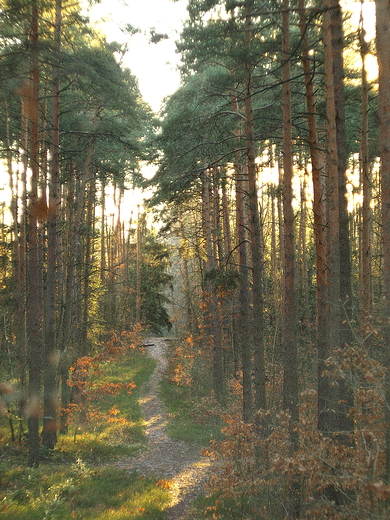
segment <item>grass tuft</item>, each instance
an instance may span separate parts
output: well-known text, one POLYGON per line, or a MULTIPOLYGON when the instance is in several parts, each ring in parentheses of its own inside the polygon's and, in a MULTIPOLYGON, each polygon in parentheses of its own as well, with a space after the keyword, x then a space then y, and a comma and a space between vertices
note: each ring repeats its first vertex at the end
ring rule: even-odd
POLYGON ((200 418, 198 411, 199 406, 205 396, 197 394, 196 389, 178 385, 172 382, 168 378, 164 378, 160 384, 160 395, 165 405, 169 416, 169 420, 167 430, 169 435, 174 439, 197 443, 202 446, 208 446, 211 440, 219 440, 222 438, 221 429, 223 426, 223 422, 219 414, 202 414, 200 418))
POLYGON ((2 478, 0 497, 0 515, 3 520, 72 520, 133 520, 142 518, 144 520, 162 520, 169 502, 168 492, 163 489, 152 479, 140 478, 135 472, 131 473, 115 468, 105 468, 93 469, 80 462, 68 467, 42 466, 35 470, 19 467, 11 470, 2 464, 0 468, 1 474, 7 476, 2 478))

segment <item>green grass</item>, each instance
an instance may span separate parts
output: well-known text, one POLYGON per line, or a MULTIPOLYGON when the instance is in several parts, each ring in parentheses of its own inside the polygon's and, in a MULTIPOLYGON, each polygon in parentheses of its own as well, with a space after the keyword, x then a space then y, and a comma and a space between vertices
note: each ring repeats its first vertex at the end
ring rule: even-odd
POLYGON ((105 364, 99 374, 100 383, 134 382, 137 386, 130 395, 122 389, 117 396, 107 395, 101 396, 91 403, 100 419, 82 424, 70 424, 68 434, 60 435, 55 450, 43 457, 39 469, 26 468, 27 448, 9 441, 10 433, 6 418, 0 417, 0 515, 3 520, 163 520, 169 500, 169 492, 156 484, 156 479, 147 479, 117 468, 100 466, 122 457, 136 454, 145 447, 146 442, 143 434, 144 422, 138 402, 140 388, 150 377, 155 367, 156 362, 139 351, 133 351, 118 361, 105 364), (107 413, 114 405, 118 411, 113 422, 109 422, 107 413))
POLYGON ((199 415, 196 411, 196 407, 200 400, 204 395, 192 388, 177 385, 164 378, 160 385, 160 395, 169 414, 168 433, 174 439, 197 443, 202 446, 208 446, 211 440, 220 440, 223 423, 221 419, 216 415, 202 415, 202 421, 199 420, 199 415))
POLYGON ((163 520, 169 501, 168 493, 156 484, 155 480, 139 478, 136 474, 113 468, 90 469, 82 463, 77 463, 71 466, 65 467, 42 465, 37 469, 30 469, 19 467, 0 466, 1 481, 0 494, 0 517, 4 520, 69 520, 73 519, 84 520, 163 520))
MULTIPOLYGON (((42 452, 43 458, 47 456, 54 462, 73 462, 78 459, 92 463, 99 463, 112 460, 124 456, 134 455, 145 446, 144 427, 144 422, 138 401, 140 389, 143 383, 149 379, 156 365, 155 361, 138 350, 130 351, 128 355, 114 362, 109 362, 102 366, 98 376, 100 383, 125 383, 134 382, 136 386, 130 395, 126 390, 122 390, 116 395, 102 395, 91 401, 90 405, 96 412, 96 419, 82 423, 76 422, 70 424, 66 435, 58 435, 58 440, 55 450, 49 454, 42 452), (118 413, 113 420, 106 412, 114 407, 118 408, 118 413)), ((25 445, 11 442, 8 419, 0 414, 0 455, 17 463, 23 464, 27 458, 25 445)), ((16 421, 14 421, 15 430, 18 430, 16 421)), ((27 424, 24 424, 24 431, 27 431, 27 424)))
POLYGON ((67 435, 60 436, 56 451, 67 456, 72 455, 74 459, 79 458, 85 461, 96 462, 104 462, 124 456, 135 455, 145 445, 144 430, 144 422, 138 401, 140 389, 143 383, 149 379, 155 368, 156 362, 152 359, 137 351, 132 351, 125 357, 114 363, 110 362, 103 365, 99 377, 99 383, 127 383, 134 382, 136 386, 130 394, 126 390, 122 390, 116 395, 103 395, 91 402, 91 406, 96 410, 96 419, 88 422, 71 424, 67 435), (118 414, 113 418, 107 412, 114 407, 118 410, 118 414))

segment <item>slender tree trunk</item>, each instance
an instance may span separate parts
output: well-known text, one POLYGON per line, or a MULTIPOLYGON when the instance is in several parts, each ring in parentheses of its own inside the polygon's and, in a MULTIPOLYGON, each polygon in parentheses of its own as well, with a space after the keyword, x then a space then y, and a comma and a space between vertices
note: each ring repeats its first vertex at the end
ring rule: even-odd
MULTIPOLYGON (((257 171, 255 161, 253 109, 252 102, 252 63, 246 62, 245 117, 246 122, 245 131, 249 198, 252 265, 253 289, 253 344, 255 364, 254 369, 255 401, 256 410, 267 410, 265 384, 264 327, 263 298, 263 266, 261 232, 261 228, 257 188, 257 171)), ((245 47, 249 50, 252 38, 252 14, 253 0, 245 2, 245 47)))
POLYGON ((307 244, 307 227, 306 229, 307 221, 306 184, 306 178, 307 172, 305 172, 301 187, 301 198, 300 202, 301 206, 300 231, 301 253, 301 275, 302 297, 302 322, 305 327, 308 328, 310 321, 309 289, 308 272, 308 262, 307 255, 308 257, 307 244))
POLYGON ((213 349, 213 386, 216 398, 221 401, 223 393, 223 378, 222 355, 221 339, 220 316, 218 301, 217 289, 214 277, 216 269, 212 232, 212 224, 213 218, 212 213, 210 176, 208 171, 203 171, 203 221, 206 249, 206 274, 211 277, 205 281, 206 313, 207 313, 206 320, 209 324, 209 333, 213 349))
MULTIPOLYGON (((335 103, 338 179, 339 215, 339 245, 340 251, 339 255, 340 269, 340 347, 345 348, 351 346, 353 341, 351 324, 352 314, 352 273, 350 249, 350 236, 347 191, 347 143, 345 125, 345 105, 344 82, 343 49, 344 42, 342 12, 339 0, 331 0, 331 26, 332 42, 334 97, 335 103)), ((339 390, 337 414, 338 429, 346 434, 341 437, 344 442, 349 442, 347 436, 348 432, 352 432, 354 428, 353 420, 348 414, 354 403, 352 391, 345 379, 341 379, 338 386, 339 390)))
MULTIPOLYGON (((80 343, 80 330, 78 330, 77 345, 78 349, 72 352, 72 345, 74 345, 74 338, 75 330, 81 327, 81 295, 80 284, 77 280, 77 264, 82 264, 82 244, 80 234, 87 191, 87 184, 89 171, 86 166, 79 179, 76 179, 73 165, 71 165, 69 174, 70 178, 68 182, 68 202, 67 207, 68 215, 67 219, 68 225, 68 253, 66 291, 63 305, 64 309, 63 326, 60 345, 61 405, 60 432, 66 432, 66 409, 69 403, 69 389, 67 382, 69 375, 69 367, 73 357, 77 357, 80 353, 82 347, 80 343)), ((97 120, 97 111, 95 117, 97 120)))
POLYGON ((385 365, 387 370, 386 375, 386 387, 385 391, 386 401, 385 407, 386 427, 386 480, 390 485, 390 325, 389 321, 390 311, 390 2, 386 0, 376 0, 376 42, 379 71, 379 82, 378 105, 380 140, 381 178, 382 200, 382 229, 383 251, 383 274, 384 314, 383 318, 384 328, 383 332, 386 352, 385 365))
POLYGON ((371 259, 371 227, 372 219, 371 200, 372 196, 371 191, 371 171, 369 166, 368 149, 368 99, 369 87, 367 78, 366 61, 366 57, 368 53, 368 45, 365 39, 365 32, 363 24, 363 17, 361 12, 360 49, 362 65, 362 101, 361 124, 361 144, 360 151, 361 173, 361 181, 363 193, 361 248, 362 261, 361 270, 361 313, 363 330, 368 326, 372 309, 371 259))
POLYGON ((95 193, 95 177, 91 172, 91 166, 95 143, 95 138, 94 134, 97 124, 99 115, 102 110, 102 106, 97 106, 95 110, 94 117, 92 123, 92 136, 87 151, 84 169, 80 179, 79 190, 79 195, 77 198, 77 204, 75 225, 78 233, 83 219, 86 219, 85 225, 90 231, 86 236, 83 244, 79 236, 75 251, 76 259, 82 266, 83 258, 82 245, 85 246, 84 257, 84 266, 81 270, 82 274, 81 279, 76 288, 79 292, 79 297, 76 302, 79 308, 77 313, 78 327, 78 336, 77 340, 78 348, 78 354, 83 356, 89 354, 88 340, 88 322, 89 310, 88 306, 89 300, 89 291, 91 243, 91 237, 93 230, 93 225, 92 221, 95 193), (87 206, 85 209, 85 201, 87 206))
POLYGON ((325 433, 333 433, 337 431, 337 396, 329 376, 325 375, 326 361, 336 348, 340 348, 340 261, 339 228, 338 157, 337 151, 335 95, 333 77, 333 66, 330 4, 328 0, 324 0, 324 18, 323 27, 325 74, 327 120, 327 159, 328 181, 327 191, 328 201, 328 249, 327 247, 329 274, 328 279, 329 291, 328 296, 330 304, 329 311, 329 331, 328 342, 324 345, 324 351, 319 351, 319 403, 321 407, 319 411, 319 429, 325 433))
POLYGON ((76 258, 77 238, 74 207, 75 191, 75 184, 73 166, 71 166, 69 172, 67 199, 65 219, 67 223, 66 234, 67 251, 65 252, 67 256, 64 297, 62 305, 62 315, 59 344, 60 350, 59 372, 60 378, 60 398, 61 408, 59 429, 60 433, 67 433, 67 414, 66 410, 69 403, 69 387, 67 383, 69 376, 69 368, 71 357, 72 320, 74 307, 76 271, 76 258))
POLYGON ((246 202, 248 190, 247 185, 247 177, 242 171, 241 165, 237 164, 236 167, 236 232, 239 254, 239 269, 240 277, 237 307, 237 334, 236 339, 237 349, 240 353, 242 362, 243 406, 243 421, 250 422, 253 412, 252 398, 251 363, 250 347, 251 343, 249 312, 250 307, 249 286, 249 265, 248 242, 247 231, 248 227, 246 211, 246 202))
MULTIPOLYGON (((26 388, 27 349, 26 326, 26 206, 27 202, 26 198, 27 166, 28 168, 27 156, 28 152, 27 147, 28 119, 23 108, 21 115, 21 128, 22 170, 21 177, 18 172, 14 183, 14 174, 12 164, 12 154, 9 130, 9 126, 8 105, 5 98, 4 102, 5 106, 7 154, 7 166, 9 177, 9 182, 11 197, 11 211, 14 235, 14 276, 16 280, 16 302, 15 339, 18 346, 17 357, 18 355, 18 373, 21 392, 21 398, 19 402, 19 416, 22 417, 26 388), (20 197, 18 191, 19 181, 22 187, 20 197)), ((21 442, 23 433, 22 430, 22 422, 20 419, 19 441, 21 442)))
MULTIPOLYGON (((250 340, 249 327, 249 288, 247 228, 246 201, 248 194, 247 176, 244 174, 242 160, 240 153, 241 129, 240 121, 238 118, 234 129, 235 149, 235 161, 234 165, 235 177, 235 229, 236 245, 232 253, 233 260, 238 266, 239 276, 239 288, 237 298, 234 302, 233 311, 233 356, 234 374, 238 375, 240 368, 240 361, 241 359, 243 372, 247 364, 244 352, 244 345, 248 344, 250 340), (238 256, 236 252, 238 249, 238 256)), ((251 414, 252 391, 249 377, 243 376, 243 416, 248 418, 251 414)), ((236 94, 233 90, 232 95, 232 112, 240 116, 236 94)))
MULTIPOLYGON (((190 273, 188 257, 185 246, 180 248, 180 257, 182 269, 184 285, 184 293, 186 313, 186 330, 190 331, 193 335, 197 329, 196 317, 193 308, 192 294, 190 282, 190 273)), ((183 220, 183 216, 180 211, 179 218, 180 234, 183 245, 186 243, 185 228, 183 220)))
POLYGON ((276 207, 277 203, 276 198, 276 187, 273 183, 269 188, 270 192, 269 194, 269 198, 271 206, 271 272, 272 280, 273 302, 273 306, 271 318, 276 327, 277 325, 279 313, 279 304, 278 289, 279 285, 278 281, 277 274, 280 270, 278 268, 277 243, 277 226, 276 207))
POLYGON ((38 51, 38 11, 37 0, 32 0, 31 10, 32 18, 31 34, 32 62, 30 89, 26 102, 30 123, 30 155, 31 183, 29 213, 28 267, 27 325, 27 335, 29 347, 29 395, 28 418, 28 438, 29 442, 28 465, 36 468, 39 464, 39 426, 40 404, 41 368, 41 359, 43 347, 42 322, 42 307, 39 298, 41 290, 41 280, 42 272, 39 260, 38 239, 38 217, 39 213, 38 200, 39 158, 39 74, 38 51))
MULTIPOLYGON (((297 427, 299 420, 298 356, 297 347, 298 342, 297 315, 296 277, 295 266, 295 243, 293 197, 293 162, 291 106, 290 71, 290 45, 289 22, 289 0, 283 0, 282 25, 282 77, 283 81, 282 94, 283 120, 283 199, 284 233, 285 254, 284 263, 283 298, 283 363, 284 369, 283 392, 283 408, 291 414, 290 438, 292 452, 298 449, 299 441, 297 427)), ((290 487, 288 506, 290 518, 299 518, 300 504, 299 481, 293 475, 290 487)))
POLYGON ((277 210, 278 232, 279 260, 279 266, 278 287, 277 286, 279 303, 278 307, 276 321, 277 327, 276 334, 278 349, 282 341, 283 315, 283 290, 285 249, 285 238, 284 223, 282 195, 284 183, 284 173, 280 160, 278 160, 278 177, 277 200, 277 210))
POLYGON ((325 415, 328 406, 327 399, 329 381, 323 377, 324 363, 328 355, 328 333, 329 303, 327 282, 326 243, 325 197, 324 182, 325 176, 324 163, 321 159, 320 148, 317 131, 315 93, 314 95, 313 75, 310 64, 310 47, 307 37, 304 4, 304 0, 299 0, 298 4, 299 10, 299 16, 300 32, 303 44, 303 53, 302 60, 304 72, 307 111, 309 134, 309 141, 312 171, 313 193, 313 208, 316 261, 316 340, 318 355, 318 399, 319 427, 322 431, 325 427, 325 415))
POLYGON ((220 177, 218 168, 213 168, 211 171, 211 177, 210 179, 212 183, 210 196, 212 197, 211 209, 212 215, 212 227, 214 236, 213 245, 215 262, 215 266, 221 267, 224 259, 223 236, 223 227, 221 221, 220 183, 220 177))
POLYGON ((283 139, 283 202, 285 258, 284 259, 283 322, 284 368, 285 373, 283 398, 284 408, 290 412, 293 422, 297 423, 299 417, 298 410, 297 343, 297 306, 295 272, 295 240, 292 181, 293 180, 292 145, 291 102, 289 51, 289 0, 284 0, 283 9, 283 139))
POLYGON ((102 284, 104 285, 106 277, 106 231, 106 227, 105 219, 106 221, 105 208, 105 182, 103 179, 101 182, 101 209, 102 213, 101 218, 101 236, 100 243, 101 241, 100 262, 100 279, 102 284))
POLYGON ((82 319, 80 335, 80 345, 81 349, 80 354, 83 356, 89 355, 90 351, 88 342, 89 316, 90 315, 91 275, 92 270, 93 246, 92 242, 93 230, 95 199, 96 188, 94 178, 90 178, 88 187, 86 215, 85 227, 90 231, 85 238, 84 267, 84 271, 82 281, 82 319))
MULTIPOLYGON (((251 355, 250 309, 249 280, 249 262, 247 202, 249 189, 248 180, 240 153, 241 137, 241 125, 237 122, 234 130, 235 146, 235 191, 236 213, 235 232, 237 244, 234 249, 238 251, 239 289, 233 312, 233 356, 234 368, 236 375, 242 368, 242 385, 243 389, 242 414, 244 422, 250 422, 253 414, 252 391, 251 370, 252 372, 251 355), (241 359, 241 368, 238 364, 241 359)), ((241 117, 235 92, 232 92, 232 111, 241 117)))
MULTIPOLYGON (((60 201, 59 156, 59 114, 60 86, 59 67, 55 66, 53 70, 51 136, 50 157, 51 155, 50 170, 49 201, 47 252, 46 308, 45 317, 45 340, 44 373, 44 411, 42 444, 49 449, 54 449, 57 438, 57 383, 56 379, 57 365, 56 352, 57 348, 56 327, 57 262, 57 218, 60 201)), ((56 0, 56 8, 54 36, 55 50, 59 55, 60 50, 61 34, 62 0, 56 0)))
POLYGON ((141 222, 140 206, 138 204, 137 229, 137 233, 136 256, 136 314, 135 318, 136 324, 141 324, 141 260, 142 250, 141 243, 142 239, 141 222))
POLYGON ((225 245, 224 257, 227 259, 227 263, 231 262, 230 256, 232 249, 231 228, 230 221, 229 202, 227 190, 228 180, 225 178, 223 178, 221 183, 222 195, 223 224, 225 239, 224 241, 225 245))

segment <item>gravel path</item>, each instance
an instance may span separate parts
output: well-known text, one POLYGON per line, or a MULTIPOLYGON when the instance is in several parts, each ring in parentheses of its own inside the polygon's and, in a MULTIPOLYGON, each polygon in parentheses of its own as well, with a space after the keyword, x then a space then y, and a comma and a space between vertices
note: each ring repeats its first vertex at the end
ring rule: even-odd
POLYGON ((164 481, 169 489, 172 499, 171 505, 167 513, 166 520, 190 520, 190 507, 194 498, 203 491, 203 487, 209 475, 211 464, 210 458, 201 455, 199 446, 191 443, 170 439, 165 432, 167 421, 167 414, 159 398, 158 391, 158 385, 167 367, 167 361, 166 357, 167 343, 163 338, 148 338, 145 343, 148 352, 158 363, 150 381, 142 390, 140 402, 146 424, 146 435, 149 442, 148 450, 137 457, 122 459, 116 465, 131 470, 136 470, 146 476, 154 476, 164 481))

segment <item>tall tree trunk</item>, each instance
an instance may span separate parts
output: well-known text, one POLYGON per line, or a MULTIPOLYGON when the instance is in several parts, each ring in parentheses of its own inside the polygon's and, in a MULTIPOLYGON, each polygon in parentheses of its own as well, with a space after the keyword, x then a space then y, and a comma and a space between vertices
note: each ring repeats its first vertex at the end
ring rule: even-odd
POLYGON ((222 356, 220 315, 218 303, 217 287, 215 281, 216 264, 213 244, 212 229, 213 215, 212 217, 211 188, 211 180, 209 172, 206 169, 203 173, 203 220, 206 249, 206 277, 209 276, 205 281, 206 313, 207 313, 206 320, 209 324, 209 332, 213 349, 213 386, 216 398, 221 401, 223 393, 223 377, 222 356))
POLYGON ((271 268, 273 300, 271 319, 277 328, 277 321, 280 314, 279 311, 278 282, 277 273, 281 271, 278 268, 277 243, 277 226, 276 207, 277 203, 276 198, 276 187, 273 183, 269 188, 269 199, 271 206, 271 252, 270 250, 271 258, 271 268))
POLYGON ((386 401, 385 407, 386 427, 386 480, 390 485, 390 324, 389 320, 390 312, 390 4, 389 0, 376 0, 376 42, 379 71, 379 82, 378 105, 380 140, 381 177, 382 199, 382 229, 383 251, 383 287, 384 299, 383 318, 384 328, 383 332, 386 352, 385 365, 387 370, 386 375, 386 387, 385 391, 386 401))
POLYGON ((303 50, 302 60, 304 72, 307 113, 309 134, 309 143, 312 169, 314 230, 316 257, 316 340, 318 355, 318 404, 319 418, 318 422, 320 430, 324 430, 326 421, 325 417, 328 404, 327 399, 329 380, 322 375, 325 368, 324 363, 328 356, 328 343, 329 317, 327 277, 326 244, 325 196, 324 183, 325 176, 324 167, 324 162, 321 158, 317 129, 316 114, 316 104, 313 80, 313 74, 310 64, 310 47, 307 37, 306 23, 304 5, 304 0, 298 0, 300 33, 302 38, 303 50))
MULTIPOLYGON (((45 345, 44 368, 44 392, 43 429, 42 444, 49 449, 54 449, 57 438, 57 383, 56 379, 57 365, 56 352, 57 348, 56 327, 57 262, 57 218, 60 201, 59 156, 59 118, 60 80, 59 67, 55 65, 53 71, 51 131, 50 157, 51 155, 50 170, 49 201, 47 251, 46 311, 45 316, 45 345)), ((56 8, 54 32, 54 42, 56 54, 60 52, 61 36, 62 0, 56 0, 56 8)))
POLYGON ((137 225, 137 232, 136 255, 136 313, 135 318, 136 324, 141 324, 141 263, 142 249, 141 245, 142 237, 142 232, 141 225, 142 227, 141 218, 140 207, 138 204, 137 225))
POLYGON ((31 29, 31 40, 32 64, 31 79, 27 91, 26 103, 30 124, 30 155, 31 183, 29 213, 28 267, 27 326, 27 334, 29 349, 29 396, 28 419, 28 438, 29 442, 28 463, 29 467, 37 467, 39 463, 39 426, 40 404, 41 368, 41 359, 43 347, 42 320, 42 307, 40 299, 42 270, 39 259, 38 240, 38 219, 39 213, 38 192, 39 170, 39 73, 38 50, 38 11, 37 0, 32 0, 31 9, 32 20, 31 29))
MULTIPOLYGON (((18 346, 17 357, 18 355, 18 372, 21 394, 21 398, 19 402, 19 416, 22 417, 26 388, 27 348, 26 325, 26 220, 27 190, 28 147, 27 143, 28 131, 28 118, 23 109, 21 115, 21 138, 22 172, 20 176, 16 173, 15 183, 13 177, 12 154, 9 129, 8 105, 5 99, 5 108, 7 144, 7 166, 9 177, 9 182, 11 197, 11 204, 10 208, 12 217, 14 234, 14 274, 16 281, 16 308, 15 331, 15 341, 18 346), (19 197, 18 191, 19 182, 21 185, 21 193, 19 197)), ((21 442, 23 433, 22 429, 23 425, 22 421, 19 421, 20 426, 19 433, 19 441, 21 442)))
MULTIPOLYGON (((252 65, 248 60, 245 64, 246 72, 245 103, 245 132, 249 197, 252 264, 253 290, 253 344, 255 364, 254 369, 255 400, 256 410, 263 410, 267 408, 265 386, 264 326, 263 305, 263 266, 261 232, 261 228, 257 188, 257 171, 255 162, 254 129, 252 93, 252 65)), ((245 48, 249 50, 253 34, 252 25, 252 16, 253 0, 245 1, 245 48)))
POLYGON ((78 349, 78 355, 84 356, 89 354, 88 339, 89 293, 90 290, 89 285, 90 274, 91 236, 93 233, 93 211, 95 195, 95 176, 91 171, 91 167, 95 144, 95 138, 94 134, 97 124, 99 115, 102 110, 102 106, 97 106, 95 110, 94 117, 92 122, 91 139, 87 151, 84 169, 80 179, 79 190, 79 195, 77 199, 76 219, 77 233, 79 233, 81 224, 84 218, 86 220, 85 225, 90 231, 86 236, 84 242, 85 250, 83 251, 80 236, 75 251, 76 260, 83 266, 83 254, 84 252, 84 266, 82 270, 81 279, 76 288, 79 292, 79 297, 76 301, 79 308, 77 314, 79 334, 77 339, 78 349), (87 192, 85 192, 87 186, 87 192))
POLYGON ((73 166, 71 166, 69 172, 69 178, 67 184, 67 195, 65 219, 67 224, 66 229, 66 238, 67 250, 63 252, 67 259, 65 262, 65 268, 66 272, 61 315, 61 327, 59 331, 59 338, 58 342, 60 351, 59 369, 60 387, 60 404, 61 408, 59 430, 63 434, 67 432, 67 409, 69 402, 69 387, 67 383, 69 376, 69 368, 71 357, 72 320, 74 305, 74 297, 76 262, 75 252, 77 237, 75 226, 75 214, 74 210, 75 188, 75 184, 73 166))
POLYGON ((104 178, 101 182, 101 213, 102 211, 101 218, 101 233, 100 244, 101 242, 100 249, 101 249, 100 254, 100 279, 102 284, 104 285, 106 278, 106 226, 105 219, 106 221, 105 206, 105 182, 104 178))
MULTIPOLYGON (((283 298, 283 365, 284 369, 283 390, 283 408, 291 414, 290 436, 292 453, 298 449, 299 440, 297 427, 299 419, 298 357, 297 346, 298 342, 297 317, 296 277, 295 266, 295 243, 293 197, 293 161, 291 107, 290 68, 289 2, 289 1, 283 0, 282 25, 282 77, 283 81, 282 94, 283 122, 283 202, 285 254, 284 263, 283 298)), ((294 518, 299 518, 300 504, 299 482, 294 475, 290 487, 288 505, 289 517, 294 518)))
POLYGON ((368 149, 368 99, 369 87, 367 78, 366 61, 366 57, 368 53, 368 44, 365 39, 365 32, 363 24, 363 15, 361 11, 360 46, 360 52, 362 64, 362 100, 361 123, 361 144, 360 148, 361 178, 363 193, 361 246, 361 294, 361 314, 363 330, 368 326, 372 309, 371 259, 371 224, 372 220, 371 199, 371 171, 369 166, 368 149))
POLYGON ((310 321, 309 286, 308 271, 307 230, 307 214, 306 191, 307 186, 306 183, 306 178, 307 172, 305 172, 303 180, 302 179, 300 194, 301 194, 300 203, 300 241, 301 245, 300 249, 301 257, 300 261, 301 267, 301 280, 302 310, 302 324, 307 328, 308 328, 310 321))
MULTIPOLYGON (((74 330, 81 324, 80 285, 77 281, 77 264, 81 264, 82 254, 81 248, 80 231, 82 223, 83 212, 86 199, 86 189, 88 180, 88 168, 84 168, 78 180, 75 175, 74 166, 72 163, 69 171, 68 192, 67 203, 68 251, 66 290, 64 297, 63 309, 63 315, 60 346, 61 402, 60 432, 66 432, 66 409, 69 403, 69 389, 67 382, 69 375, 69 367, 72 362, 72 357, 78 356, 79 352, 72 352, 74 330)), ((77 348, 82 348, 77 337, 77 348)), ((95 117, 97 118, 97 111, 95 117)))
POLYGON ((190 281, 190 274, 189 263, 188 259, 187 248, 185 247, 186 239, 185 229, 182 211, 179 212, 179 217, 180 235, 183 246, 180 247, 181 272, 182 272, 184 285, 184 294, 186 313, 186 330, 193 334, 196 332, 197 328, 196 316, 193 307, 193 301, 191 288, 190 281))
MULTIPOLYGON (((335 104, 338 180, 339 214, 339 245, 340 251, 339 256, 340 268, 340 346, 344 348, 351 346, 353 341, 351 324, 352 314, 352 273, 350 249, 348 204, 347 197, 347 143, 345 125, 345 105, 344 82, 343 49, 344 42, 342 12, 339 0, 331 0, 330 4, 331 10, 331 22, 333 69, 333 79, 335 94, 335 104)), ((337 411, 338 430, 347 434, 342 436, 344 442, 348 442, 347 433, 353 431, 354 424, 348 413, 354 404, 352 390, 344 379, 341 379, 338 387, 339 391, 337 411)))
POLYGON ((329 376, 324 374, 326 367, 326 361, 336 348, 340 347, 340 257, 339 234, 339 205, 338 182, 338 160, 336 134, 336 120, 335 95, 333 77, 333 68, 330 1, 324 0, 323 31, 325 70, 326 103, 327 117, 327 160, 328 182, 327 190, 328 204, 328 248, 327 246, 329 272, 328 281, 329 290, 328 297, 330 303, 329 310, 329 318, 328 341, 323 345, 324 351, 319 350, 319 380, 318 384, 319 404, 319 430, 325 433, 334 433, 337 429, 337 396, 329 376))
POLYGON ((249 313, 250 309, 249 282, 249 259, 247 230, 248 230, 246 203, 248 190, 247 183, 247 176, 243 173, 241 164, 236 164, 236 233, 238 245, 239 257, 239 290, 238 295, 236 329, 237 330, 236 341, 237 350, 241 354, 242 366, 243 404, 242 408, 243 420, 246 422, 250 422, 253 413, 251 371, 252 371, 250 349, 251 341, 249 313))
POLYGON ((278 244, 280 253, 279 256, 279 271, 280 273, 278 279, 278 297, 279 301, 278 310, 278 314, 275 321, 277 325, 277 344, 279 349, 282 342, 283 316, 283 284, 284 276, 285 244, 284 218, 283 213, 283 204, 282 200, 283 196, 284 176, 282 165, 280 160, 278 160, 278 176, 277 199, 277 210, 278 232, 278 244))
MULTIPOLYGON (((247 176, 245 175, 240 152, 241 128, 238 118, 234 129, 235 149, 234 161, 235 181, 235 229, 236 245, 232 253, 236 264, 238 264, 239 278, 239 287, 237 299, 234 303, 233 312, 233 362, 235 375, 239 374, 240 366, 240 358, 242 363, 243 381, 243 418, 250 418, 252 411, 252 397, 251 382, 249 374, 251 370, 250 357, 245 355, 244 350, 245 346, 250 344, 249 319, 249 278, 248 239, 247 235, 248 227, 247 219, 246 202, 248 194, 248 187, 247 176), (236 252, 238 249, 238 259, 236 252)), ((240 115, 239 110, 236 93, 232 91, 232 109, 234 114, 240 115)))
POLYGON ((91 286, 90 288, 92 270, 93 246, 92 242, 93 230, 95 199, 96 189, 94 176, 90 176, 87 197, 87 204, 85 216, 85 226, 89 231, 85 239, 84 264, 84 271, 82 279, 82 319, 80 335, 80 343, 81 349, 80 354, 83 356, 90 355, 90 350, 88 340, 90 306, 91 286))
POLYGON ((231 228, 230 222, 229 201, 227 190, 228 181, 226 177, 226 172, 224 172, 224 177, 221 182, 222 196, 222 202, 223 226, 225 239, 224 241, 225 247, 224 256, 228 264, 232 262, 230 257, 232 249, 231 228))
POLYGON ((297 423, 299 416, 298 411, 297 340, 297 305, 295 271, 295 240, 292 179, 293 181, 291 102, 290 80, 289 29, 289 0, 284 0, 282 17, 283 33, 283 164, 283 205, 284 227, 284 263, 283 304, 283 333, 284 355, 284 382, 283 401, 284 409, 289 410, 293 423, 297 423))

